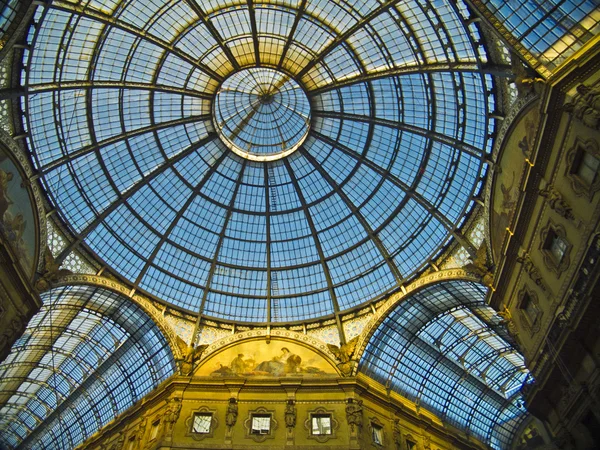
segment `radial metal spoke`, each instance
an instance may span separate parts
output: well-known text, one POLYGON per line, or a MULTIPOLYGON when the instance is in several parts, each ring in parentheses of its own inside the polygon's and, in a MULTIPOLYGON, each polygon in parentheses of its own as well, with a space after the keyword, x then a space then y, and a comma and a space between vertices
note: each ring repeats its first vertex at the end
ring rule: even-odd
POLYGON ((80 157, 111 145, 143 134, 181 125, 203 121, 208 121, 212 117, 206 114, 198 116, 190 116, 185 118, 159 123, 120 134, 101 141, 96 144, 89 145, 53 161, 41 167, 41 173, 46 174, 52 171, 62 165, 73 161, 80 157))
POLYGON ((311 97, 327 92, 360 83, 363 83, 382 79, 407 75, 432 73, 441 72, 455 72, 478 73, 509 76, 513 76, 510 66, 502 65, 495 66, 491 65, 480 67, 480 64, 475 62, 448 62, 446 63, 437 63, 409 65, 400 67, 388 68, 381 70, 373 70, 366 73, 336 81, 314 89, 310 90, 308 94, 311 97))
POLYGON ((131 187, 114 202, 92 220, 65 249, 63 249, 56 259, 56 263, 62 263, 72 250, 81 244, 87 235, 128 199, 160 174, 200 148, 210 142, 217 138, 216 133, 210 133, 208 136, 175 156, 157 167, 131 187))
POLYGON ((329 45, 319 52, 316 58, 312 59, 297 75, 297 79, 301 79, 316 65, 348 38, 375 18, 387 11, 397 3, 401 2, 403 0, 390 0, 385 2, 369 13, 346 31, 336 37, 329 45))
POLYGON ((480 159, 484 158, 485 154, 483 150, 474 146, 457 139, 428 129, 407 124, 403 122, 399 122, 380 118, 348 113, 314 110, 313 115, 319 117, 335 118, 342 120, 348 120, 379 125, 385 127, 412 133, 455 148, 470 155, 480 159))
POLYGON ((75 5, 64 0, 52 0, 51 7, 58 10, 76 14, 111 26, 131 34, 140 39, 146 40, 163 49, 170 52, 216 80, 222 81, 223 77, 209 67, 175 47, 171 44, 136 27, 98 10, 83 7, 75 5))

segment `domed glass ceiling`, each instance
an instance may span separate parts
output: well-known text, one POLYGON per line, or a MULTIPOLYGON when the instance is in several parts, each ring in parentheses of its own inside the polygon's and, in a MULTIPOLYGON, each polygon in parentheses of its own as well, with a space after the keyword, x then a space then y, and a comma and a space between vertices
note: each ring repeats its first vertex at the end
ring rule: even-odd
POLYGON ((422 269, 455 236, 480 187, 485 154, 492 148, 494 89, 481 36, 461 1, 336 1, 324 0, 274 1, 55 0, 40 8, 29 34, 22 77, 27 93, 22 102, 29 146, 49 197, 77 238, 58 259, 81 244, 137 288, 177 306, 206 316, 238 321, 269 322, 308 320, 343 312, 396 289, 422 269))

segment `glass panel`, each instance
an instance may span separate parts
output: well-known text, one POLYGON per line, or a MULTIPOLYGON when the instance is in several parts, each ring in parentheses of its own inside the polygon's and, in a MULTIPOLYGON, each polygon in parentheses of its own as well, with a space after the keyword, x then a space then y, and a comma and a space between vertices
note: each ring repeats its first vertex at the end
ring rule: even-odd
POLYGON ((251 432, 253 434, 270 434, 270 427, 271 415, 252 415, 251 432))
POLYGON ((331 416, 327 415, 312 415, 312 435, 328 435, 332 433, 331 424, 331 416))
POLYGON ((205 434, 210 433, 210 429, 212 421, 212 414, 196 414, 194 417, 192 432, 197 433, 205 434))

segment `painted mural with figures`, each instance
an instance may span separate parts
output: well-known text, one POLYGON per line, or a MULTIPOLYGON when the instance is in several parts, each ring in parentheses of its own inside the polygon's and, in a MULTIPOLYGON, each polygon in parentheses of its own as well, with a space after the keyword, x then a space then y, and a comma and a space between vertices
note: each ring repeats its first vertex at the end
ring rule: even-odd
POLYGON ((36 243, 34 214, 30 197, 19 170, 15 164, 7 155, 4 150, 0 147, 0 229, 8 240, 12 248, 24 269, 32 274, 34 270, 35 248, 36 243))
POLYGON ((207 376, 271 376, 282 377, 287 376, 336 375, 337 371, 325 358, 314 351, 295 343, 283 340, 272 340, 268 344, 265 339, 260 341, 246 341, 225 349, 208 358, 201 365, 194 375, 207 376))

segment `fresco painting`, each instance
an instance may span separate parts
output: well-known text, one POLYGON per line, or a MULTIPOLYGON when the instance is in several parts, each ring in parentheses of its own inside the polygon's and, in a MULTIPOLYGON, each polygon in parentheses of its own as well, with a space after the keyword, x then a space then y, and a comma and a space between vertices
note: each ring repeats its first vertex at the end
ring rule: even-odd
POLYGON ((30 196, 17 167, 7 155, 4 150, 0 147, 0 228, 8 240, 24 270, 33 275, 35 255, 35 221, 30 196))
POLYGON ((273 340, 268 344, 264 341, 245 342, 226 349, 207 359, 196 371, 196 375, 215 376, 270 376, 283 377, 287 376, 336 375, 337 373, 333 366, 321 356, 312 350, 294 343, 281 340, 273 340))

